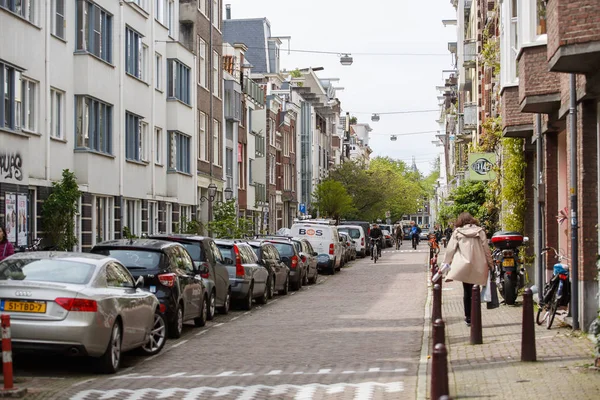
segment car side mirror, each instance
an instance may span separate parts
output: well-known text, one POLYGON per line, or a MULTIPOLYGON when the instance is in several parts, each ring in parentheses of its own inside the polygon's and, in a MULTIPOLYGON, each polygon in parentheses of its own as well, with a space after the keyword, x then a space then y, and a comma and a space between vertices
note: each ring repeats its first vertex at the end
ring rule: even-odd
POLYGON ((209 267, 205 264, 200 266, 199 271, 201 275, 208 275, 210 271, 209 272, 209 267))
POLYGON ((307 257, 305 255, 301 255, 301 258, 302 262, 306 262, 307 261, 307 257))
POLYGON ((318 256, 318 252, 313 252, 312 255, 314 256, 318 256))
POLYGON ((523 242, 524 244, 529 242, 529 237, 525 236, 523 239, 523 242))
POLYGON ((144 285, 144 277, 142 276, 140 276, 136 279, 135 284, 135 288, 142 288, 144 285))
POLYGON ((289 257, 281 257, 281 261, 285 263, 289 262, 290 261, 289 257))
POLYGON ((224 258, 224 263, 228 265, 233 265, 234 263, 232 259, 227 257, 224 258))

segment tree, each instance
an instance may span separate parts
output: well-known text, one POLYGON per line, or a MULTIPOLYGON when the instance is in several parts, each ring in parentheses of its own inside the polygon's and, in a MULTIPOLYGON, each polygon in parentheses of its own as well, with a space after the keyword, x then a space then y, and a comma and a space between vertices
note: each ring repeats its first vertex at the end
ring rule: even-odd
POLYGON ((213 221, 208 223, 208 227, 211 232, 213 237, 218 238, 229 239, 242 238, 248 236, 250 233, 252 224, 248 218, 242 217, 238 217, 235 205, 236 203, 235 199, 232 199, 226 202, 217 203, 213 209, 213 221))
POLYGON ((77 203, 81 195, 76 180, 75 174, 67 169, 62 172, 62 181, 52 183, 52 191, 49 197, 44 202, 42 208, 42 216, 45 235, 50 241, 55 246, 60 250, 68 251, 72 251, 77 244, 78 240, 75 234, 75 225, 74 220, 77 209, 77 203))
POLYGON ((343 185, 339 182, 332 179, 327 179, 316 186, 313 196, 315 205, 323 216, 332 218, 338 221, 343 216, 347 216, 354 208, 352 199, 343 185))

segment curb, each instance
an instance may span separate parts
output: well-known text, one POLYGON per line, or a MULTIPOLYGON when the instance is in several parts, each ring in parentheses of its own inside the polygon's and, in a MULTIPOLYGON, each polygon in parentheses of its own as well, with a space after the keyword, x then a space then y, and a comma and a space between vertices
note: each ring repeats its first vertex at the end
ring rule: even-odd
POLYGON ((427 368, 429 356, 429 345, 431 330, 430 322, 431 314, 432 291, 432 287, 430 284, 430 273, 427 266, 426 282, 427 286, 427 298, 425 304, 423 334, 421 344, 421 349, 420 358, 417 375, 416 394, 416 399, 423 400, 427 399, 427 368))

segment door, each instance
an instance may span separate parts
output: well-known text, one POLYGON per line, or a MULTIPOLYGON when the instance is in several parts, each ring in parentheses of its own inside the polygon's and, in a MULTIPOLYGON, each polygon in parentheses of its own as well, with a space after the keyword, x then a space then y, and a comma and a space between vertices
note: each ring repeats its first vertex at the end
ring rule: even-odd
POLYGON ((282 288, 287 278, 287 267, 281 260, 280 255, 276 248, 272 245, 268 244, 263 247, 264 251, 268 253, 269 257, 274 269, 276 276, 276 286, 282 288))
POLYGON ((309 241, 304 241, 303 243, 304 251, 308 260, 308 274, 311 276, 317 273, 317 257, 313 255, 314 251, 309 241))
POLYGON ((222 306, 226 299, 230 284, 229 279, 229 274, 226 266, 222 257, 221 253, 213 240, 208 240, 207 251, 212 254, 215 273, 215 284, 217 287, 217 303, 222 306))
POLYGON ((200 315, 202 298, 201 280, 196 278, 192 260, 187 252, 182 246, 177 245, 169 248, 174 264, 174 271, 178 278, 179 284, 183 299, 184 305, 184 320, 188 320, 196 317, 200 315))

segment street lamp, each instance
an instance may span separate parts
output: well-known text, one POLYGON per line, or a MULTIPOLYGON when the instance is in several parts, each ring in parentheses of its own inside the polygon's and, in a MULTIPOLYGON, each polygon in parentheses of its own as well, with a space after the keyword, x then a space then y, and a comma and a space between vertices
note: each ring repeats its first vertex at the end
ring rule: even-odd
POLYGON ((349 66, 352 65, 353 61, 353 58, 349 55, 351 54, 343 54, 341 55, 340 56, 340 61, 341 65, 345 66, 349 66))
MULTIPOLYGON (((204 196, 200 197, 201 202, 203 202, 207 201, 211 203, 215 202, 215 200, 217 192, 217 187, 214 183, 210 183, 208 187, 208 197, 204 196)), ((229 187, 224 190, 224 195, 225 201, 230 201, 233 197, 233 190, 229 187)), ((223 201, 218 200, 217 203, 218 203, 223 201)))
POLYGON ((373 122, 377 122, 381 119, 380 118, 379 114, 374 113, 374 115, 373 113, 371 119, 373 122))

